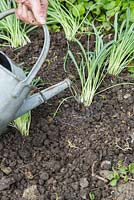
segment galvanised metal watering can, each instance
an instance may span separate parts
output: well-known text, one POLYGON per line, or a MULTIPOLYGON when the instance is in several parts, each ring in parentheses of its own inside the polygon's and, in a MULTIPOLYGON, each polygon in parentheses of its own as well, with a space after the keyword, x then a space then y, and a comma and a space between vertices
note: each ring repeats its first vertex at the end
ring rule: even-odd
MULTIPOLYGON (((43 48, 41 53, 36 63, 26 78, 25 74, 21 68, 11 60, 2 52, 0 52, 0 133, 4 132, 9 123, 18 117, 38 106, 43 103, 47 101, 47 100, 61 92, 67 88, 70 87, 71 83, 70 79, 65 79, 65 80, 59 83, 30 96, 30 91, 31 91, 33 87, 31 84, 36 75, 44 61, 47 55, 49 49, 50 39, 49 33, 47 28, 44 24, 43 28, 44 32, 44 39, 45 37, 43 48)), ((5 11, 2 13, 0 13, 0 19, 2 19, 7 16, 14 13, 16 9, 12 9, 5 11)))

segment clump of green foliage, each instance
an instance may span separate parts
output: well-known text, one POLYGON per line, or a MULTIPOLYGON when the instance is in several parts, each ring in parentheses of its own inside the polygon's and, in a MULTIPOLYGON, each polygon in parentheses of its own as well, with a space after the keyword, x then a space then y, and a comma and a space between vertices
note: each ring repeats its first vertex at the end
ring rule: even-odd
MULTIPOLYGON (((16 128, 22 136, 28 136, 29 134, 31 122, 31 111, 30 111, 26 113, 16 119, 10 123, 10 125, 16 128)), ((37 87, 39 88, 43 86, 44 86, 45 83, 44 82, 39 75, 38 77, 34 78, 32 82, 32 85, 37 87)), ((26 69, 25 74, 28 74, 28 72, 26 69)))
POLYGON ((118 12, 120 13, 119 17, 119 21, 122 21, 126 19, 126 8, 129 7, 130 9, 130 21, 133 22, 134 22, 133 14, 134 12, 134 6, 133 1, 129 0, 97 0, 93 0, 89 2, 92 3, 100 3, 98 4, 97 4, 96 9, 92 11, 92 16, 96 18, 97 21, 101 22, 103 27, 108 30, 112 28, 112 26, 111 22, 113 22, 113 19, 116 13, 118 12))
MULTIPOLYGON (((92 1, 86 0, 59 0, 58 3, 61 7, 63 6, 70 14, 71 15, 76 18, 79 17, 79 20, 82 21, 90 8, 90 12, 87 16, 85 21, 85 25, 86 27, 88 23, 94 20, 97 22, 99 22, 99 25, 103 27, 104 29, 110 31, 108 30, 112 29, 112 25, 115 14, 118 12, 120 13, 119 17, 119 21, 124 21, 122 20, 126 19, 126 8, 129 7, 130 9, 130 22, 134 23, 134 16, 133 18, 134 12, 134 4, 132 0, 90 0, 92 1), (92 6, 95 5, 95 7, 92 6)), ((53 25, 52 23, 51 25, 54 29, 59 30, 59 22, 53 21, 53 25)), ((50 6, 49 4, 50 10, 52 6, 53 7, 50 0, 50 6)), ((49 19, 49 14, 48 17, 49 19)))
POLYGON ((58 31, 59 29, 57 25, 58 24, 60 24, 62 27, 65 33, 65 37, 70 41, 74 39, 76 35, 76 34, 80 28, 81 28, 82 24, 87 17, 87 16, 91 10, 96 6, 94 4, 90 9, 90 6, 81 20, 81 16, 82 10, 80 10, 80 7, 75 5, 69 0, 65 0, 65 4, 64 1, 54 0, 49 0, 48 14, 47 17, 47 24, 51 27, 56 30, 56 27, 58 31))
MULTIPOLYGON (((17 19, 15 15, 14 14, 7 17, 2 20, 0 20, 0 39, 1 39, 5 42, 1 45, 5 46, 6 45, 11 45, 11 47, 16 48, 23 46, 30 42, 30 40, 28 36, 26 35, 34 28, 29 25, 24 24, 24 23, 17 19)), ((16 1, 14 0, 11 1, 7 0, 0 0, 0 12, 4 12, 3 11, 13 8, 16 8, 16 1)))
MULTIPOLYGON (((62 4, 61 4, 59 0, 49 0, 49 6, 48 11, 47 24, 49 25, 57 23, 61 24, 62 28, 63 27, 65 34, 65 35, 68 40, 72 40, 76 33, 79 27, 80 23, 80 19, 79 12, 77 17, 74 17, 72 13, 70 13, 68 9, 62 4)), ((68 4, 74 8, 75 8, 71 2, 67 1, 68 4)), ((77 12, 78 12, 77 8, 76 11, 77 12)))
POLYGON ((80 42, 80 41, 76 39, 74 40, 78 45, 81 51, 77 54, 77 58, 71 50, 69 47, 68 50, 64 65, 65 71, 66 71, 67 62, 67 58, 70 57, 76 69, 77 70, 81 85, 81 91, 75 91, 76 94, 75 97, 79 103, 83 103, 82 104, 87 107, 90 106, 92 102, 97 90, 106 76, 107 72, 106 68, 108 63, 107 63, 111 48, 111 45, 113 41, 111 41, 105 44, 103 40, 103 37, 92 23, 92 27, 94 31, 95 38, 95 50, 93 51, 90 50, 90 45, 88 42, 87 51, 84 47, 80 42))
POLYGON ((108 73, 116 76, 117 75, 122 72, 123 69, 125 68, 133 61, 134 57, 134 24, 133 22, 130 26, 130 9, 127 9, 127 16, 126 20, 124 20, 119 29, 118 18, 118 13, 116 13, 114 23, 114 28, 115 32, 114 37, 114 41, 112 46, 111 53, 109 61, 108 69, 108 73))
POLYGON ((115 187, 117 184, 119 180, 123 180, 124 182, 125 183, 129 181, 129 178, 131 181, 131 175, 134 174, 134 163, 131 163, 127 166, 122 164, 124 163, 121 161, 119 161, 116 168, 113 167, 112 169, 112 173, 109 178, 110 182, 110 185, 113 187, 115 187))
POLYGON ((128 67, 129 64, 133 61, 134 57, 134 23, 130 24, 130 10, 131 9, 127 8, 127 16, 126 20, 124 20, 119 29, 118 18, 118 13, 116 13, 114 23, 114 37, 111 41, 107 42, 103 39, 102 30, 95 27, 93 23, 89 25, 93 31, 89 35, 93 34, 95 37, 95 47, 94 51, 90 51, 90 44, 89 40, 87 50, 78 39, 74 38, 74 42, 78 43, 80 50, 78 54, 71 51, 69 44, 68 46, 68 50, 64 65, 64 68, 66 72, 67 61, 70 57, 78 73, 79 79, 80 79, 81 89, 74 90, 75 94, 75 98, 78 102, 83 104, 86 107, 90 106, 93 100, 94 96, 98 93, 98 89, 101 84, 108 73, 116 76, 117 75, 122 72, 123 69, 128 67))
POLYGON ((21 134, 23 136, 28 136, 29 134, 30 127, 31 121, 31 111, 28 112, 14 120, 11 124, 11 125, 17 129, 21 134))

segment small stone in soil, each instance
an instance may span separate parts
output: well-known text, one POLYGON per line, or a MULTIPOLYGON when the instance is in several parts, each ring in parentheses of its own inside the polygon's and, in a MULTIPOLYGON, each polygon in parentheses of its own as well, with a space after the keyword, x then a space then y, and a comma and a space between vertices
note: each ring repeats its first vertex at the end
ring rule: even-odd
POLYGON ((100 170, 99 174, 101 174, 99 175, 106 179, 110 179, 109 178, 112 173, 112 171, 106 170, 100 170))
POLYGON ((41 179, 45 181, 47 181, 49 178, 49 174, 46 172, 41 172, 40 176, 40 180, 41 179))
POLYGON ((32 158, 32 154, 30 149, 28 148, 23 148, 25 149, 20 149, 19 151, 19 155, 22 159, 27 160, 31 159, 32 158))
POLYGON ((29 187, 24 190, 22 198, 26 199, 27 200, 38 200, 40 195, 36 185, 33 185, 29 187))
POLYGON ((5 165, 0 165, 0 169, 4 174, 9 175, 12 171, 13 170, 9 167, 3 166, 5 165))
POLYGON ((127 98, 131 97, 131 94, 125 94, 123 98, 125 99, 129 99, 127 98))
POLYGON ((82 189, 80 192, 80 194, 81 198, 86 200, 87 199, 87 195, 88 193, 86 189, 82 189))
POLYGON ((111 168, 111 161, 105 160, 106 161, 102 161, 101 165, 101 169, 108 170, 112 169, 111 168))
POLYGON ((80 184, 81 188, 85 188, 88 187, 89 183, 87 179, 88 178, 81 178, 80 180, 80 184))
POLYGON ((79 183, 78 182, 74 182, 73 184, 72 182, 72 188, 76 191, 77 191, 79 187, 79 183))
POLYGON ((0 191, 4 190, 9 188, 11 184, 12 185, 14 182, 15 184, 15 179, 12 177, 8 178, 4 177, 1 179, 0 180, 0 191))

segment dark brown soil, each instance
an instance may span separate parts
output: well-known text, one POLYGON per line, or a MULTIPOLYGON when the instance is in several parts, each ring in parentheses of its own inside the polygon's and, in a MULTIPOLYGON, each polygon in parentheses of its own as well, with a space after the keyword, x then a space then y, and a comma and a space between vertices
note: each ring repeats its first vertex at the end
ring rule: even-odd
MULTIPOLYGON (((110 200, 114 199, 112 193, 113 189, 106 183, 94 175, 99 175, 101 169, 105 169, 109 170, 114 165, 116 165, 119 160, 123 160, 126 164, 134 161, 134 100, 133 96, 134 90, 134 86, 118 86, 106 91, 95 97, 93 103, 89 108, 85 108, 79 105, 73 98, 63 103, 55 118, 52 117, 62 99, 72 95, 68 89, 66 91, 32 111, 32 122, 30 132, 30 136, 26 137, 21 136, 16 130, 12 128, 0 138, 0 165, 8 169, 8 173, 1 169, 0 172, 0 200, 21 200, 25 189, 33 185, 37 186, 38 195, 37 200, 90 200, 89 193, 92 192, 95 196, 95 200, 110 200), (1 189, 2 181, 7 185, 1 189)), ((66 78, 66 75, 63 68, 64 57, 66 53, 67 47, 66 41, 62 33, 51 33, 51 47, 47 58, 39 73, 45 82, 46 86, 52 85, 66 78)), ((36 30, 31 37, 33 42, 26 47, 14 51, 8 48, 2 48, 11 58, 29 68, 35 63, 41 49, 43 42, 42 30, 36 30)), ((118 82, 130 81, 130 76, 124 74, 117 79, 107 78, 104 83, 102 88, 118 82)))

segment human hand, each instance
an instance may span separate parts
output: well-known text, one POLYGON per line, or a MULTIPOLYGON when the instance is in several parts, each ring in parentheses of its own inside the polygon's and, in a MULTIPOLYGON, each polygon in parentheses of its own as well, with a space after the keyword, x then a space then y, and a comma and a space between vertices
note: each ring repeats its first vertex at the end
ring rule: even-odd
POLYGON ((18 7, 16 11, 17 18, 22 20, 26 23, 36 25, 41 25, 45 24, 46 16, 47 15, 48 1, 46 0, 16 0, 17 4, 18 2, 18 7))

